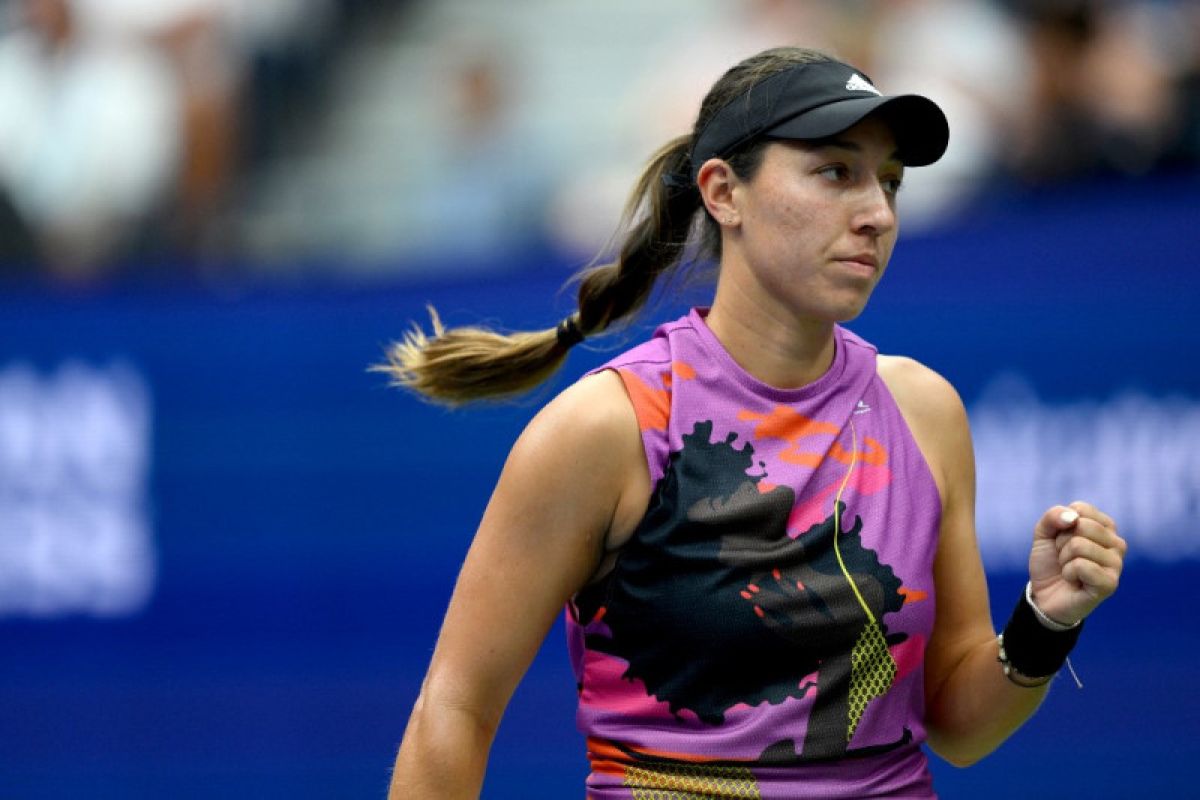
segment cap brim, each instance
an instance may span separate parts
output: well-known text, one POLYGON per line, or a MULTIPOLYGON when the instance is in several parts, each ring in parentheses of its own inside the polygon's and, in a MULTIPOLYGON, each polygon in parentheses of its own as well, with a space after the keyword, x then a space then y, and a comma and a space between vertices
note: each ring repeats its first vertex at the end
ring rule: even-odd
POLYGON ((925 166, 936 162, 944 153, 948 145, 949 129, 947 119, 938 105, 922 95, 899 95, 887 97, 857 97, 838 101, 807 111, 764 132, 770 138, 810 140, 830 137, 842 132, 874 113, 878 113, 891 128, 896 139, 899 159, 907 166, 925 166))

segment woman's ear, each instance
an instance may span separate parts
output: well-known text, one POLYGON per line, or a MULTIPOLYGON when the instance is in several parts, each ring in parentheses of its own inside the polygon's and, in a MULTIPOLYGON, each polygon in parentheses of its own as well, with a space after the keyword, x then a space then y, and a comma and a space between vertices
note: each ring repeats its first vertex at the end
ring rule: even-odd
POLYGON ((734 204, 734 189, 740 180, 727 161, 717 158, 711 158, 702 165, 697 175, 696 181, 702 201, 710 215, 722 226, 736 226, 740 221, 740 216, 734 204))

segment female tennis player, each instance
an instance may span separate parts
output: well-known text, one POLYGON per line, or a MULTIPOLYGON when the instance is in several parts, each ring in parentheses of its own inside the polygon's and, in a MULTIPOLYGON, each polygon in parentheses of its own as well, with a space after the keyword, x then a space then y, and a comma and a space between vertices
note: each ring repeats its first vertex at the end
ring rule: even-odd
POLYGON ((898 232, 897 198, 906 170, 934 163, 947 147, 948 126, 939 106, 921 95, 883 96, 863 72, 815 51, 786 48, 763 52, 731 68, 710 90, 691 134, 668 143, 655 155, 633 191, 618 257, 581 276, 577 311, 551 330, 507 336, 476 328, 411 332, 391 350, 389 370, 399 384, 450 405, 517 394, 545 381, 572 345, 634 315, 657 283, 684 262, 710 259, 720 265, 713 298, 563 391, 537 414, 512 449, 459 576, 427 675, 405 731, 392 778, 392 798, 469 798, 481 793, 490 745, 507 703, 557 615, 566 607, 570 656, 579 682, 578 722, 589 756, 588 798, 934 798, 923 742, 952 764, 969 765, 994 749, 1034 712, 1081 632, 1084 619, 1117 588, 1126 548, 1112 519, 1087 502, 1057 505, 1030 521, 1029 583, 999 636, 993 626, 974 526, 974 462, 965 408, 950 383, 913 359, 881 354, 841 325, 860 314, 887 267, 898 232))

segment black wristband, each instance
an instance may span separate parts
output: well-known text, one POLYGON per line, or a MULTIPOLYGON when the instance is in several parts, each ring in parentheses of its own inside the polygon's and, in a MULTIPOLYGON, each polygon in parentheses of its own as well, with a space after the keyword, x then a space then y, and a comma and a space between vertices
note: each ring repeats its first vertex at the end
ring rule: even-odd
POLYGON ((1061 669, 1078 639, 1083 626, 1082 622, 1078 625, 1063 631, 1054 631, 1041 624, 1023 594, 1003 631, 1003 647, 1008 665, 1026 678, 1036 678, 1054 675, 1061 669))

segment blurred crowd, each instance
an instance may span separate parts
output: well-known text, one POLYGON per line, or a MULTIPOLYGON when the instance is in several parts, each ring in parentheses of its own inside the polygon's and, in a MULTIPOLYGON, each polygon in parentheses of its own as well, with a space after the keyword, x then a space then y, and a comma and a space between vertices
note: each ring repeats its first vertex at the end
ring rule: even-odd
MULTIPOLYGON (((392 143, 400 166, 380 169, 394 188, 395 202, 344 214, 389 231, 380 270, 422 253, 479 254, 533 240, 582 255, 603 244, 642 160, 664 140, 689 128, 704 89, 730 64, 765 47, 796 43, 825 49, 861 67, 889 92, 918 91, 936 98, 951 119, 952 143, 944 162, 911 178, 904 194, 906 225, 937 225, 999 182, 1030 189, 1103 176, 1141 177, 1200 169, 1200 0, 709 0, 711 13, 661 26, 657 44, 618 96, 587 99, 604 114, 577 118, 580 136, 530 136, 537 119, 553 115, 529 102, 539 65, 513 56, 522 46, 512 33, 470 28, 472 0, 425 0, 461 8, 460 30, 440 31, 421 46, 437 64, 429 73, 443 101, 419 154, 403 154, 404 142, 392 143)), ((292 239, 276 238, 276 252, 242 245, 255 239, 243 207, 252 177, 288 161, 305 141, 299 133, 330 122, 332 77, 374 30, 403 30, 419 0, 8 0, 0 9, 0 275, 36 272, 67 283, 89 283, 151 264, 164 271, 199 262, 303 258, 305 219, 294 221, 292 239)), ((532 0, 504 4, 514 13, 532 0)))
MULTIPOLYGON (((725 66, 762 49, 781 44, 816 46, 862 68, 887 93, 917 92, 934 98, 948 114, 951 131, 950 149, 938 164, 906 175, 901 211, 906 230, 922 230, 951 219, 981 194, 1003 186, 1020 191, 1111 176, 1136 179, 1171 171, 1195 171, 1200 162, 1200 2, 1193 0, 851 0, 847 2, 798 2, 794 0, 738 0, 702 30, 686 30, 670 42, 634 93, 628 130, 636 142, 621 157, 627 163, 621 179, 599 183, 629 186, 638 164, 628 159, 689 128, 704 93, 725 66)), ((565 230, 583 250, 601 241, 583 220, 612 217, 621 199, 598 197, 591 174, 555 205, 565 230)))
POLYGON ((225 254, 212 223, 235 199, 239 176, 277 149, 287 126, 303 124, 303 115, 316 111, 307 94, 320 86, 322 60, 335 54, 342 32, 359 20, 398 5, 401 0, 1 0, 0 33, 0 272, 43 271, 68 284, 102 279, 140 256, 184 260, 212 252, 225 254))

